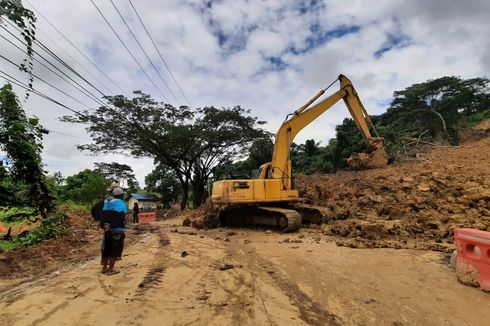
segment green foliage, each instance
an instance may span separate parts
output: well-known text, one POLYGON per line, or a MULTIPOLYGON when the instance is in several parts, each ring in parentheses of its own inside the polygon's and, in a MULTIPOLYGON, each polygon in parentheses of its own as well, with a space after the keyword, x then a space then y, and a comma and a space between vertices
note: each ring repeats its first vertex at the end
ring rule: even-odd
POLYGON ((88 124, 88 131, 93 139, 93 143, 80 146, 79 148, 94 153, 125 153, 137 157, 145 156, 153 158, 156 165, 165 166, 172 170, 179 181, 182 189, 181 206, 186 206, 191 185, 196 206, 203 202, 208 179, 215 169, 223 163, 243 156, 250 145, 264 131, 257 127, 263 122, 250 115, 251 112, 240 107, 224 108, 207 107, 194 109, 184 106, 177 108, 169 104, 158 103, 149 96, 140 92, 134 92, 135 96, 129 99, 121 95, 108 97, 109 106, 101 107, 95 111, 84 111, 84 116, 63 117, 63 121, 88 124))
POLYGON ((92 207, 92 204, 75 202, 70 200, 69 200, 61 203, 60 203, 58 207, 59 211, 65 212, 80 211, 90 211, 92 207))
POLYGON ((490 109, 487 109, 487 110, 472 114, 463 117, 459 120, 458 125, 458 129, 464 129, 469 128, 487 119, 490 119, 490 109))
POLYGON ((0 241, 0 251, 8 251, 16 249, 22 247, 29 246, 40 242, 47 239, 53 238, 57 238, 65 235, 69 233, 69 231, 64 225, 65 220, 67 219, 67 215, 57 212, 50 215, 45 219, 42 220, 40 226, 30 231, 24 236, 16 236, 13 240, 9 241, 0 241))
MULTIPOLYGON (((458 77, 443 77, 410 86, 403 90, 394 92, 394 98, 386 113, 382 114, 377 122, 386 129, 396 130, 398 134, 407 137, 417 137, 427 130, 426 135, 433 140, 444 140, 455 145, 459 142, 457 131, 466 117, 486 111, 490 106, 490 93, 488 87, 489 80, 485 78, 476 78, 464 80, 458 77)), ((396 139, 384 136, 394 144, 400 144, 401 138, 396 139)))
POLYGON ((32 208, 26 207, 21 208, 17 207, 13 207, 9 208, 4 207, 0 209, 0 222, 6 226, 22 223, 25 219, 35 214, 35 212, 32 208))
POLYGON ((25 204, 36 208, 39 213, 44 219, 53 208, 53 201, 54 199, 49 190, 42 164, 41 154, 42 150, 42 134, 44 130, 38 123, 37 118, 27 118, 24 111, 20 106, 15 93, 13 93, 11 85, 7 84, 0 89, 0 150, 6 152, 7 156, 5 161, 9 162, 9 166, 8 171, 3 167, 0 173, 0 187, 6 191, 2 196, 8 197, 0 205, 16 203, 15 195, 24 184, 28 189, 25 204))
POLYGON ((243 178, 256 177, 260 171, 258 170, 261 165, 270 161, 273 154, 273 143, 270 135, 266 134, 253 141, 253 142, 248 151, 248 158, 244 160, 236 162, 229 160, 224 162, 214 170, 213 177, 216 180, 231 178, 243 178))
POLYGON ((96 201, 102 199, 110 182, 100 171, 94 170, 86 169, 78 173, 65 179, 65 184, 61 189, 62 195, 59 197, 64 201, 72 201, 76 203, 87 204, 91 204, 96 201))
POLYGON ((23 206, 27 201, 28 186, 24 183, 14 181, 11 176, 8 172, 6 168, 2 166, 2 162, 0 160, 0 204, 6 206, 23 206))
POLYGON ((23 7, 21 1, 9 0, 0 0, 0 25, 2 22, 1 20, 3 16, 14 23, 21 31, 21 35, 24 39, 26 43, 26 50, 27 58, 25 58, 20 66, 20 70, 26 72, 29 77, 29 86, 32 87, 33 78, 32 73, 33 65, 32 63, 34 54, 33 45, 35 38, 35 27, 36 17, 32 11, 23 7))
POLYGON ((131 193, 138 189, 138 183, 136 179, 133 171, 131 167, 124 164, 120 164, 116 162, 109 163, 105 163, 95 163, 96 170, 100 172, 104 177, 108 179, 116 182, 122 187, 129 186, 131 193))
POLYGON ((178 200, 182 192, 181 185, 175 174, 172 170, 160 165, 158 165, 152 172, 145 177, 145 182, 146 186, 145 190, 150 193, 156 193, 160 195, 165 206, 167 206, 172 202, 178 200))
MULTIPOLYGON (((384 138, 385 148, 393 160, 403 151, 405 138, 418 138, 422 133, 427 141, 441 141, 458 144, 458 131, 472 126, 490 117, 490 92, 488 88, 489 80, 485 78, 476 78, 464 80, 457 77, 444 77, 410 86, 403 90, 394 92, 394 98, 386 113, 371 117, 378 133, 384 138)), ((294 172, 298 174, 331 173, 347 167, 346 160, 352 153, 365 151, 368 147, 352 119, 345 119, 341 125, 336 126, 336 137, 330 140, 326 146, 321 146, 312 139, 308 140, 303 144, 292 144, 290 148, 290 155, 294 172)), ((217 174, 217 179, 248 174, 250 170, 258 168, 262 164, 253 159, 253 153, 251 152, 246 160, 223 165, 217 174)), ((272 157, 272 144, 269 152, 264 153, 264 162, 270 161, 272 157)), ((372 127, 370 132, 374 134, 372 127)))
POLYGON ((291 147, 291 158, 294 171, 301 174, 326 173, 334 172, 333 163, 333 155, 336 148, 336 142, 331 142, 328 146, 322 147, 312 139, 310 140, 306 140, 305 144, 298 145, 293 143, 291 147))

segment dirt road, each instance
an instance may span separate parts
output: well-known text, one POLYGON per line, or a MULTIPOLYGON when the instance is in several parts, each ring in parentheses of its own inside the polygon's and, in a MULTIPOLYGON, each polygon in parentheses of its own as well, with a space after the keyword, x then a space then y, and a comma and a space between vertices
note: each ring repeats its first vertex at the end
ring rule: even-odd
POLYGON ((124 258, 119 264, 122 273, 110 277, 101 275, 98 258, 12 288, 0 295, 0 318, 5 325, 94 325, 100 323, 107 325, 486 325, 490 319, 490 295, 458 283, 443 254, 429 251, 382 249, 354 249, 337 246, 315 230, 303 229, 298 233, 289 235, 242 229, 197 230, 177 226, 181 221, 176 219, 163 223, 158 221, 156 229, 125 250, 124 258))

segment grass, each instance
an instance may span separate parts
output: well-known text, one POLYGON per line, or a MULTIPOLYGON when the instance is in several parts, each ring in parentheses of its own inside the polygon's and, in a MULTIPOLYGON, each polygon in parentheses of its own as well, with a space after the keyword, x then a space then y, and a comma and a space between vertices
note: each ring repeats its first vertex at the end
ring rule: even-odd
POLYGON ((463 117, 461 119, 459 123, 459 127, 460 129, 464 129, 469 128, 485 120, 490 118, 490 109, 486 109, 488 110, 483 111, 463 117))
POLYGON ((34 210, 32 208, 24 207, 0 208, 0 222, 7 228, 14 225, 23 224, 30 215, 31 217, 34 213, 34 210))
POLYGON ((92 207, 92 205, 88 204, 84 204, 71 201, 66 201, 61 203, 57 206, 62 210, 65 211, 72 211, 83 210, 90 211, 92 207))
POLYGON ((14 237, 14 239, 9 241, 5 240, 0 240, 0 252, 4 250, 4 252, 35 244, 47 239, 61 237, 68 234, 69 230, 64 226, 64 222, 67 217, 66 215, 58 212, 55 212, 45 219, 41 221, 40 226, 30 231, 24 236, 18 237, 20 236, 14 237))

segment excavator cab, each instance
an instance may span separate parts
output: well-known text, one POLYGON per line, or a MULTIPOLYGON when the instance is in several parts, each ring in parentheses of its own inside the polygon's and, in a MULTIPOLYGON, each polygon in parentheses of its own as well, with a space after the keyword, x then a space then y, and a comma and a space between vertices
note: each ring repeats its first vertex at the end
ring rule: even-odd
POLYGON ((287 205, 300 201, 299 195, 292 182, 292 170, 290 156, 290 147, 296 135, 305 127, 340 100, 343 100, 368 146, 368 152, 354 154, 346 161, 354 169, 365 169, 385 166, 388 162, 388 157, 383 146, 383 139, 376 134, 375 138, 370 133, 369 124, 375 130, 371 120, 350 80, 341 74, 336 80, 340 81, 340 90, 315 105, 312 104, 323 95, 327 89, 335 83, 320 91, 304 105, 288 116, 276 134, 272 161, 264 164, 260 168, 260 174, 257 178, 245 179, 219 180, 213 183, 211 199, 213 209, 219 214, 223 214, 227 209, 232 212, 230 217, 255 224, 276 225, 285 230, 291 231, 298 228, 301 224, 301 218, 300 214, 287 205))

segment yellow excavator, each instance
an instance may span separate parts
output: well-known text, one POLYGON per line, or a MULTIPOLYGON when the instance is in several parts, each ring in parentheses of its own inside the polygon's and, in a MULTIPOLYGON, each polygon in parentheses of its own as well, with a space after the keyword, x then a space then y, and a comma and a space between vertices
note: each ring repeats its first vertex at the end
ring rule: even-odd
POLYGON ((302 224, 302 216, 294 206, 300 199, 298 191, 294 188, 290 155, 290 147, 296 135, 304 128, 340 100, 343 100, 368 146, 367 153, 357 153, 351 156, 347 162, 353 169, 365 169, 385 166, 388 162, 388 157, 383 146, 383 138, 378 135, 367 112, 361 102, 356 91, 348 77, 341 75, 330 86, 321 90, 310 100, 304 105, 288 116, 277 132, 275 139, 272 161, 264 164, 260 168, 260 176, 256 179, 231 179, 215 181, 212 187, 211 201, 214 212, 222 223, 262 225, 276 227, 288 232, 298 229, 302 224), (336 81, 340 81, 340 89, 330 96, 316 104, 311 105, 326 92, 336 81), (370 124, 377 136, 373 137, 369 129, 370 124))

